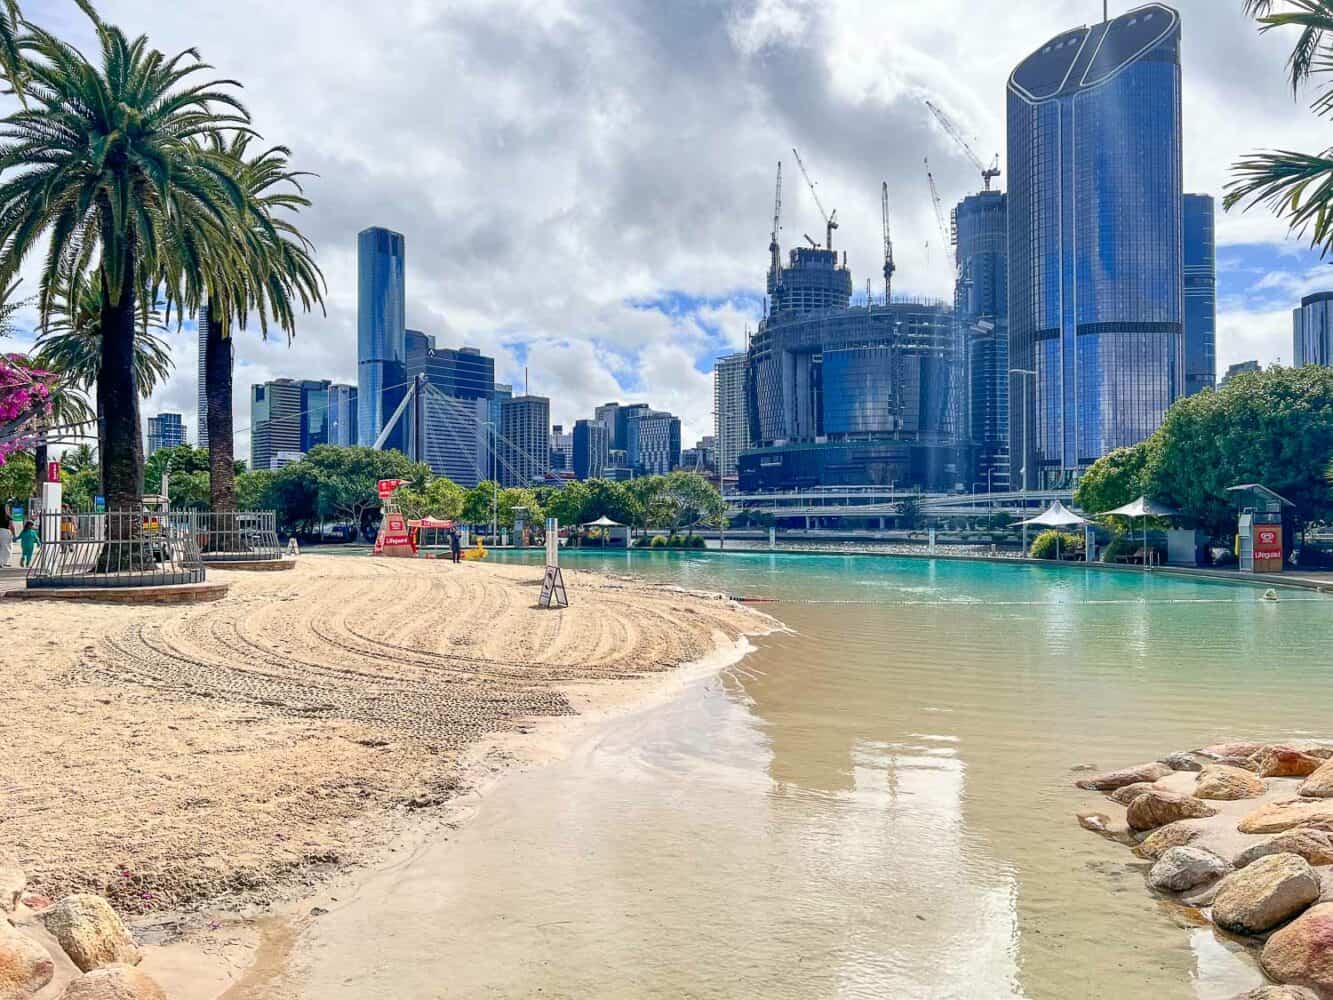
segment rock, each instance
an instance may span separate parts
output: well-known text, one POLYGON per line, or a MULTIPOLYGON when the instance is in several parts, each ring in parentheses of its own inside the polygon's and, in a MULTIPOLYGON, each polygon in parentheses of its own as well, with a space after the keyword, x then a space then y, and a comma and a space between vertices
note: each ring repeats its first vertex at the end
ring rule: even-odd
POLYGON ((1264 744, 1255 742, 1241 741, 1233 741, 1215 744, 1201 748, 1196 752, 1201 755, 1216 760, 1228 758, 1248 758, 1264 748, 1264 744))
POLYGON ((1233 1000, 1321 1000, 1316 994, 1309 990, 1302 987, 1285 985, 1267 985, 1238 996, 1233 1000))
POLYGON ((1172 769, 1158 761, 1138 766, 1100 774, 1093 777, 1076 781, 1075 785, 1081 789, 1100 791, 1109 791, 1139 782, 1152 782, 1172 773, 1172 769))
POLYGON ((7 1000, 25 1000, 33 996, 51 981, 55 972, 54 962, 44 947, 9 924, 7 920, 0 916, 0 998, 7 1000))
POLYGON ((166 994, 158 984, 145 974, 129 965, 115 964, 90 972, 69 983, 58 1000, 167 1000, 166 994))
POLYGON ((1264 970, 1273 978, 1283 983, 1311 988, 1320 996, 1333 998, 1333 902, 1311 908, 1286 927, 1273 934, 1264 947, 1261 960, 1264 970))
POLYGON ((1119 824, 1114 823, 1108 815, 1094 812, 1076 813, 1076 819, 1082 828, 1098 834, 1112 841, 1130 846, 1134 844, 1133 835, 1123 823, 1119 824))
POLYGON ((1126 806, 1138 795, 1157 787, 1153 782, 1137 782, 1131 785, 1123 786, 1108 793, 1108 798, 1117 803, 1126 806))
POLYGON ((1167 849, 1148 873, 1148 883, 1151 888, 1161 891, 1183 892, 1219 878, 1233 870, 1231 864, 1209 851, 1194 846, 1178 846, 1167 849))
POLYGON ((1261 777, 1304 777, 1313 774, 1325 762, 1320 758, 1288 745, 1275 745, 1266 747, 1250 758, 1258 765, 1258 772, 1261 777))
POLYGON ((1333 798, 1333 760, 1323 764, 1311 774, 1299 788, 1298 793, 1301 797, 1322 798, 1333 798))
POLYGON ((1297 827, 1279 834, 1266 841, 1249 847, 1235 857, 1235 867, 1245 867, 1262 857, 1278 853, 1295 853, 1314 866, 1333 865, 1333 835, 1326 831, 1313 828, 1297 827))
POLYGON ((1182 823, 1172 823, 1153 831, 1133 850, 1136 855, 1149 860, 1157 860, 1170 848, 1189 844, 1200 835, 1201 831, 1197 827, 1182 823))
POLYGON ((1201 772, 1193 793, 1197 798, 1216 800, 1236 800, 1261 796, 1266 790, 1265 783, 1249 771, 1235 767, 1217 764, 1211 764, 1201 772))
POLYGON ((0 913, 13 913, 27 884, 26 876, 14 856, 0 853, 0 913))
POLYGON ((1226 876, 1219 886, 1212 913, 1214 924, 1225 930, 1242 934, 1262 934, 1296 915, 1319 899, 1320 890, 1319 879, 1307 861, 1294 854, 1285 853, 1266 856, 1226 876))
POLYGON ((1299 826, 1333 825, 1333 802, 1316 799, 1294 799, 1266 804, 1245 816, 1238 825, 1239 832, 1254 834, 1277 833, 1299 826))
POLYGON ((1201 770, 1203 766, 1193 755, 1187 752, 1177 752, 1160 759, 1160 763, 1167 765, 1174 771, 1197 772, 1201 770))
POLYGON ((104 898, 92 894, 75 894, 64 897, 39 917, 77 967, 84 972, 115 963, 137 965, 141 958, 140 951, 119 917, 104 898))
POLYGON ((1216 810, 1202 801, 1189 795, 1154 789, 1135 797, 1128 807, 1127 822, 1131 829, 1142 831, 1156 828, 1183 819, 1216 816, 1216 810))

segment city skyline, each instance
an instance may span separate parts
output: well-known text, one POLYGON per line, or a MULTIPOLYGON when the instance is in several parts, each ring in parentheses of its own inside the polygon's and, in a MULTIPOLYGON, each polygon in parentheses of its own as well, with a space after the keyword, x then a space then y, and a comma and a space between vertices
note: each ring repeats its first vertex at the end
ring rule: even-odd
MULTIPOLYGON (((524 364, 532 368, 532 391, 552 398, 552 421, 570 426, 607 398, 648 399, 682 417, 689 444, 712 431, 711 359, 741 348, 761 304, 773 166, 795 144, 806 158, 823 197, 841 210, 840 244, 861 276, 876 274, 878 260, 878 179, 888 178, 903 293, 950 297, 939 246, 923 246, 935 229, 921 162, 928 155, 947 205, 979 188, 970 166, 920 103, 928 96, 945 108, 985 156, 1004 151, 1003 89, 1008 70, 1057 26, 1095 22, 1099 4, 1052 1, 1004 10, 1004 30, 982 41, 951 25, 949 3, 930 11, 878 10, 871 4, 720 4, 689 22, 668 13, 637 18, 630 5, 574 4, 537 21, 513 51, 549 54, 571 80, 529 58, 504 99, 481 88, 438 120, 415 121, 402 108, 429 84, 392 74, 367 88, 369 67, 343 67, 344 81, 320 64, 314 38, 265 66, 265 44, 220 31, 202 53, 223 71, 247 74, 247 94, 261 131, 283 133, 300 164, 321 174, 311 181, 311 229, 330 283, 329 317, 302 317, 289 351, 280 337, 263 344, 250 330, 239 336, 236 371, 238 454, 248 453, 248 385, 290 375, 355 384, 355 236, 364 227, 401 230, 413 247, 408 255, 406 324, 435 335, 443 346, 475 346, 496 358, 497 378, 520 383, 524 364), (533 110, 558 82, 575 124, 609 92, 644 106, 635 121, 616 121, 621 134, 602 160, 591 154, 605 148, 589 126, 562 128, 566 112, 533 110), (676 148, 686 106, 697 112, 704 94, 735 93, 682 133, 686 143, 717 154, 662 157, 666 166, 645 166, 630 148, 676 148), (332 100, 340 113, 318 124, 303 120, 315 85, 331 88, 315 105, 332 100), (311 63, 309 80, 298 86, 275 67, 311 63), (449 156, 438 163, 428 132, 451 134, 449 156), (793 78, 815 90, 808 107, 791 104, 793 78), (618 46, 642 68, 626 73, 623 60, 597 55, 618 46), (540 135, 555 147, 539 149, 525 123, 544 122, 540 135), (498 158, 488 138, 516 138, 498 158), (783 80, 764 65, 775 60, 791 71, 783 80), (886 128, 902 137, 894 142, 870 141, 886 128), (346 87, 369 95, 345 106, 346 87)), ((1276 75, 1237 81, 1229 66, 1281 61, 1290 42, 1277 32, 1261 39, 1236 8, 1182 1, 1186 190, 1220 195, 1230 162, 1255 145, 1297 146, 1316 124, 1276 75)), ((1291 361, 1291 310, 1305 293, 1322 290, 1321 273, 1267 212, 1218 214, 1218 368, 1252 357, 1291 361)), ((329 4, 320 35, 390 35, 442 48, 444 60, 466 76, 475 70, 454 60, 479 34, 501 60, 499 40, 510 31, 466 4, 450 18, 329 4)), ((196 440, 193 325, 171 336, 178 368, 144 411, 182 411, 196 440)), ((789 182, 785 202, 784 250, 820 223, 808 192, 789 182)), ((154 42, 187 39, 195 17, 188 2, 154 19, 154 42)), ((57 4, 36 5, 76 37, 86 29, 57 4)), ((110 18, 131 6, 104 5, 110 18)))

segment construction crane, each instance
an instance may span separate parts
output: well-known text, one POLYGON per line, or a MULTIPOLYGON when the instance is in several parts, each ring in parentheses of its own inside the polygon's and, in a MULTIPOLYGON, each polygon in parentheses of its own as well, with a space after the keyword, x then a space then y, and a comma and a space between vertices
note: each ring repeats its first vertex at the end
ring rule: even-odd
POLYGON ((943 205, 933 174, 930 169, 928 158, 924 160, 935 215, 944 246, 948 247, 951 243, 950 233, 945 221, 943 205))
POLYGON ((777 165, 777 174, 773 223, 770 246, 772 269, 776 279, 781 273, 780 247, 778 238, 780 230, 781 194, 782 184, 782 164, 780 160, 777 165))
MULTIPOLYGON (((833 247, 832 242, 834 230, 838 228, 836 208, 831 215, 826 212, 817 194, 815 184, 812 180, 797 150, 793 147, 793 153, 818 209, 826 224, 826 248, 831 251, 833 247)), ((812 244, 817 248, 818 244, 811 240, 812 244)))
POLYGON ((959 129, 937 105, 927 99, 925 103, 945 130, 961 148, 980 173, 983 180, 984 190, 989 191, 992 180, 1000 175, 998 152, 989 165, 985 164, 974 151, 959 129))
POLYGON ((894 259, 890 228, 889 206, 887 180, 882 185, 882 207, 884 254, 883 272, 885 285, 885 301, 887 306, 891 301, 891 285, 892 277, 896 269, 894 259))

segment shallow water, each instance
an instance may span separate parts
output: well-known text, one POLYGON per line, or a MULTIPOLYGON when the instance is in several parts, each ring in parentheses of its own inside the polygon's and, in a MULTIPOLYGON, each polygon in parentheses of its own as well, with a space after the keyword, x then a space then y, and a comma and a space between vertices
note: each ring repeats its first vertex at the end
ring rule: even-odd
POLYGON ((764 607, 796 632, 759 639, 751 657, 663 706, 612 722, 568 760, 504 781, 455 835, 365 885, 359 899, 318 920, 309 938, 307 997, 586 997, 1227 998, 1261 980, 1240 950, 1147 894, 1140 864, 1126 851, 1076 827, 1073 812, 1099 800, 1071 788, 1073 764, 1120 766, 1223 737, 1328 735, 1333 602, 1295 591, 1270 604, 1251 588, 1132 573, 874 557, 637 553, 567 556, 564 565, 642 574, 690 586, 779 599, 764 607))

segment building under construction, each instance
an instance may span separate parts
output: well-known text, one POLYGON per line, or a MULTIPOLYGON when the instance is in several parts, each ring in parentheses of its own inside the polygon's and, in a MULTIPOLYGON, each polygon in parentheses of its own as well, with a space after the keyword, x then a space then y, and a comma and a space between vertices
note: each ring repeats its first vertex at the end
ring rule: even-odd
POLYGON ((767 281, 768 312, 751 341, 747 361, 747 394, 752 447, 739 458, 739 490, 749 492, 849 485, 895 485, 926 490, 953 490, 970 477, 966 438, 964 358, 951 306, 940 301, 893 301, 891 283, 894 268, 885 193, 885 299, 851 307, 853 280, 845 258, 831 248, 837 216, 825 214, 826 242, 792 249, 784 265, 778 243, 781 190, 780 169, 767 281))

